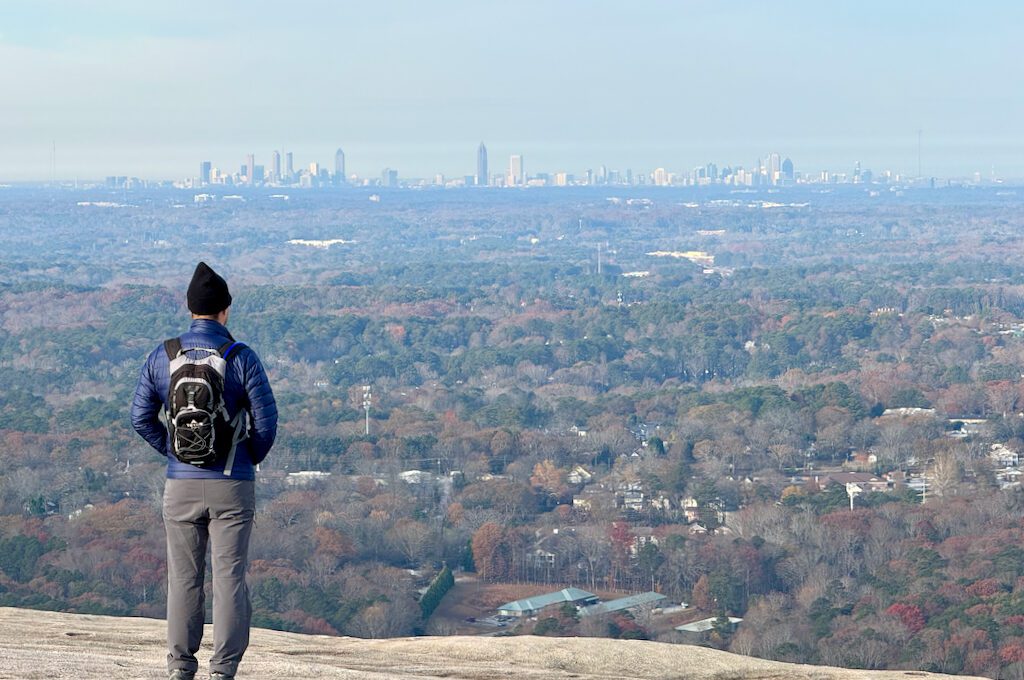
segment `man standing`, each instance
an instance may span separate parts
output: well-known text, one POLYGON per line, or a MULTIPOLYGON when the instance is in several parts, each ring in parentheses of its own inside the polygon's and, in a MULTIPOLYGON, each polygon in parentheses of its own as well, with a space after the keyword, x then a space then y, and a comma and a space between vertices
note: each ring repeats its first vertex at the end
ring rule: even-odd
MULTIPOLYGON (((234 340, 226 328, 232 300, 226 281, 203 262, 198 263, 187 291, 187 303, 193 320, 187 333, 153 350, 142 369, 132 403, 132 424, 136 431, 169 461, 162 507, 167 540, 168 588, 167 600, 169 680, 193 680, 198 669, 196 655, 203 635, 206 544, 212 545, 214 647, 210 663, 212 680, 232 680, 248 644, 251 608, 245 577, 248 561, 248 547, 254 519, 256 466, 266 457, 275 440, 278 416, 275 400, 263 367, 255 352, 234 340), (172 374, 186 389, 189 409, 194 410, 196 380, 179 378, 181 364, 212 366, 217 361, 224 378, 211 392, 222 391, 222 408, 216 412, 238 428, 227 438, 231 453, 198 461, 183 454, 181 439, 200 427, 192 421, 185 426, 171 411, 179 408, 171 391, 172 374), (166 408, 171 431, 158 416, 166 408)), ((211 450, 219 428, 207 438, 211 450)))

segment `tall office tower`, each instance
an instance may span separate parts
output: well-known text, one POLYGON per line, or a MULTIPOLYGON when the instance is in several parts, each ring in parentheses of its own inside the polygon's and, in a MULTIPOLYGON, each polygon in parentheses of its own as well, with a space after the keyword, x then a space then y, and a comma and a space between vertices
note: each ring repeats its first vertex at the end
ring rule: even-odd
POLYGON ((251 185, 254 181, 255 169, 255 165, 254 154, 248 154, 246 164, 246 172, 247 182, 251 185))
POLYGON ((522 186, 525 182, 524 164, 522 155, 516 154, 510 157, 508 184, 510 186, 522 186))
POLYGON ((274 149, 272 156, 272 173, 274 181, 281 181, 281 159, 280 152, 274 149))
POLYGON ((854 175, 854 182, 858 184, 861 180, 861 165, 859 160, 855 162, 854 175))
POLYGON ((199 177, 201 185, 208 185, 211 180, 211 173, 212 163, 209 161, 202 161, 200 164, 200 173, 199 177))
POLYGON ((335 167, 334 169, 335 175, 334 179, 335 183, 346 183, 346 178, 345 155, 341 148, 338 148, 335 155, 335 167))
POLYGON ((608 184, 608 171, 606 166, 602 164, 599 168, 597 180, 599 184, 608 184))
POLYGON ((382 171, 381 184, 384 187, 393 188, 398 186, 398 171, 390 168, 386 168, 382 171))
POLYGON ((792 183, 795 179, 794 165, 791 159, 787 157, 786 159, 782 161, 781 170, 782 176, 788 183, 792 183))
POLYGON ((253 181, 258 184, 262 184, 265 180, 265 170, 263 165, 255 165, 253 171, 253 181))
POLYGON ((772 152, 774 153, 769 154, 767 161, 767 177, 770 184, 774 185, 779 183, 781 167, 781 158, 779 153, 772 152))
POLYGON ((286 177, 290 180, 294 178, 293 156, 293 152, 286 152, 286 177))
POLYGON ((487 186, 489 183, 487 149, 482 141, 478 147, 477 154, 476 172, 475 183, 478 186, 487 186))

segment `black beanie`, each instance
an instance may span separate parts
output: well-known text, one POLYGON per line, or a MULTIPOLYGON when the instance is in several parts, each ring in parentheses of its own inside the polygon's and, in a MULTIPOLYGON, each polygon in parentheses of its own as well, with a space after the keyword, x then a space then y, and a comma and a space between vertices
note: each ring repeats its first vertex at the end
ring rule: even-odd
POLYGON ((226 281, 204 262, 200 262, 196 268, 187 291, 187 304, 190 311, 197 315, 216 315, 231 305, 232 300, 226 281))

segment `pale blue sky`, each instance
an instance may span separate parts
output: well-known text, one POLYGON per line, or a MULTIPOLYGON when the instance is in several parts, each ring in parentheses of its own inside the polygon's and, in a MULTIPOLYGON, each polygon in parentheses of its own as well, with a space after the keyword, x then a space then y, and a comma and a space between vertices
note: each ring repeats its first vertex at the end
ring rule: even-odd
POLYGON ((510 153, 523 153, 528 171, 583 171, 589 167, 685 170, 708 161, 747 165, 772 150, 792 157, 798 170, 849 170, 857 159, 866 167, 915 173, 917 129, 923 129, 925 173, 945 176, 979 171, 1024 178, 1024 3, 912 1, 815 2, 594 0, 331 2, 186 2, 5 0, 0 6, 0 181, 49 178, 51 142, 56 141, 58 176, 89 178, 112 174, 168 178, 195 175, 200 159, 234 171, 251 151, 267 166, 274 147, 295 151, 297 166, 316 160, 328 165, 338 145, 346 150, 349 171, 375 176, 387 165, 407 176, 473 174, 476 144, 486 141, 494 170, 504 166, 510 153))

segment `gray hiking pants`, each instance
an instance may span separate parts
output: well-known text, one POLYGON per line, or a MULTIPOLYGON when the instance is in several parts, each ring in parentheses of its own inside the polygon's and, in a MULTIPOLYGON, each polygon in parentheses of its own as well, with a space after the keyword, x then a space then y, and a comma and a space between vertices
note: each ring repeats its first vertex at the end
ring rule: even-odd
POLYGON ((250 480, 167 479, 164 491, 163 515, 167 539, 168 590, 167 598, 168 670, 198 671, 196 655, 202 639, 205 609, 204 582, 207 544, 211 544, 213 583, 213 615, 214 645, 209 669, 233 677, 248 645, 251 607, 245 576, 248 562, 248 551, 255 510, 255 483, 250 480))

